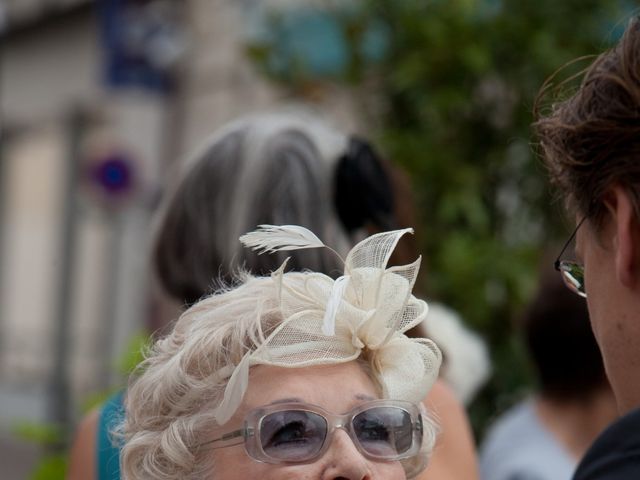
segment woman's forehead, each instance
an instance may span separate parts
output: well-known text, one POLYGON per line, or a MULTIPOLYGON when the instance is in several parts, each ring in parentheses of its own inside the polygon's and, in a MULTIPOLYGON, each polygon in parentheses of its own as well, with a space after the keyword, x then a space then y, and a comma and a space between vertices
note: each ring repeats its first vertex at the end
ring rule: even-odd
POLYGON ((373 382, 357 362, 349 362, 343 364, 294 368, 286 368, 262 365, 252 368, 250 373, 248 389, 242 404, 249 409, 272 403, 281 403, 287 401, 298 401, 319 405, 331 411, 336 407, 350 407, 361 402, 380 398, 373 382))

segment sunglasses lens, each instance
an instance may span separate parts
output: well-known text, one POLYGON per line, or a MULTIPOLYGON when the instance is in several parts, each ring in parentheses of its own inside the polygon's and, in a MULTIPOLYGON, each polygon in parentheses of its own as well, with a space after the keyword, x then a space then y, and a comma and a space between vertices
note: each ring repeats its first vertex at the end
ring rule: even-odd
POLYGON ((581 296, 586 297, 586 294, 584 286, 584 267, 580 264, 572 262, 560 262, 560 268, 563 280, 569 289, 581 296))
POLYGON ((273 413, 264 417, 260 425, 260 441, 265 454, 274 459, 290 462, 299 462, 311 459, 321 451, 327 434, 327 421, 320 415, 312 412, 301 410, 286 410, 273 413))
POLYGON ((413 424, 411 416, 406 410, 398 407, 386 407, 373 407, 358 414, 352 419, 353 430, 362 448, 370 455, 381 458, 396 458, 411 449, 413 442, 413 424))

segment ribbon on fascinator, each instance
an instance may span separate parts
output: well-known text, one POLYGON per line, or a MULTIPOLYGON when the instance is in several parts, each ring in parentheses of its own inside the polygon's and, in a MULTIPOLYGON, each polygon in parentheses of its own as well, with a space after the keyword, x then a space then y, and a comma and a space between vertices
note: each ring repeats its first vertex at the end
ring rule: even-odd
MULTIPOLYGON (((344 274, 335 280, 321 273, 307 272, 303 283, 288 281, 288 276, 297 274, 285 273, 286 261, 271 276, 278 290, 280 308, 284 319, 260 345, 246 353, 229 378, 222 401, 214 413, 220 426, 229 420, 240 404, 248 385, 250 367, 254 365, 269 365, 287 368, 344 363, 354 360, 364 354, 368 360, 386 398, 421 402, 437 378, 442 354, 431 340, 424 338, 409 338, 404 333, 424 320, 428 311, 427 303, 413 296, 412 291, 420 265, 420 258, 411 264, 387 268, 387 263, 400 238, 413 229, 404 229, 372 235, 354 246, 344 261, 344 274)), ((277 226, 263 225, 239 238, 244 245, 262 253, 307 248, 330 248, 306 228, 292 225, 277 226)))

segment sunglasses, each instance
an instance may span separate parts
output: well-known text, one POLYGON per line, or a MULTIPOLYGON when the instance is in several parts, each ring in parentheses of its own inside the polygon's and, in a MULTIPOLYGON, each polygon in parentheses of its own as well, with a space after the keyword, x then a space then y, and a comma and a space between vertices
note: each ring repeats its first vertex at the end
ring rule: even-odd
POLYGON ((586 298, 587 294, 586 294, 584 278, 584 265, 574 261, 562 261, 561 258, 568 247, 575 237, 579 228, 583 224, 587 217, 586 215, 577 225, 573 232, 564 246, 554 263, 554 268, 560 273, 565 284, 570 290, 579 295, 586 298))
POLYGON ((391 400, 376 400, 365 403, 342 415, 330 413, 318 406, 301 403, 275 404, 251 410, 245 418, 244 427, 208 441, 201 445, 215 444, 211 448, 223 448, 244 443, 247 454, 257 461, 275 464, 299 464, 312 463, 326 452, 331 442, 334 432, 340 428, 346 431, 361 454, 371 460, 394 461, 414 456, 418 453, 422 442, 423 430, 422 417, 418 406, 410 402, 391 400))

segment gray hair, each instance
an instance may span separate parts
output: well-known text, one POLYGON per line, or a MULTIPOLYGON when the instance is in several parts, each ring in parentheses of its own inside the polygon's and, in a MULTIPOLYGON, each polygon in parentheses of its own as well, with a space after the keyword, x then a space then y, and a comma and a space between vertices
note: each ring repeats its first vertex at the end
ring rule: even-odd
MULTIPOLYGON (((257 274, 266 274, 282 263, 285 255, 260 256, 243 248, 237 240, 240 235, 254 229, 259 224, 297 224, 309 228, 327 243, 336 246, 338 251, 347 251, 351 243, 339 221, 333 202, 333 179, 335 166, 348 147, 348 137, 311 116, 299 113, 271 113, 247 117, 229 125, 216 134, 188 161, 177 187, 162 210, 154 250, 154 263, 162 285, 174 297, 190 305, 213 288, 216 276, 225 281, 229 281, 240 267, 257 274)), ((340 273, 341 266, 330 253, 318 250, 292 254, 289 266, 296 271, 306 268, 331 275, 340 273)))

